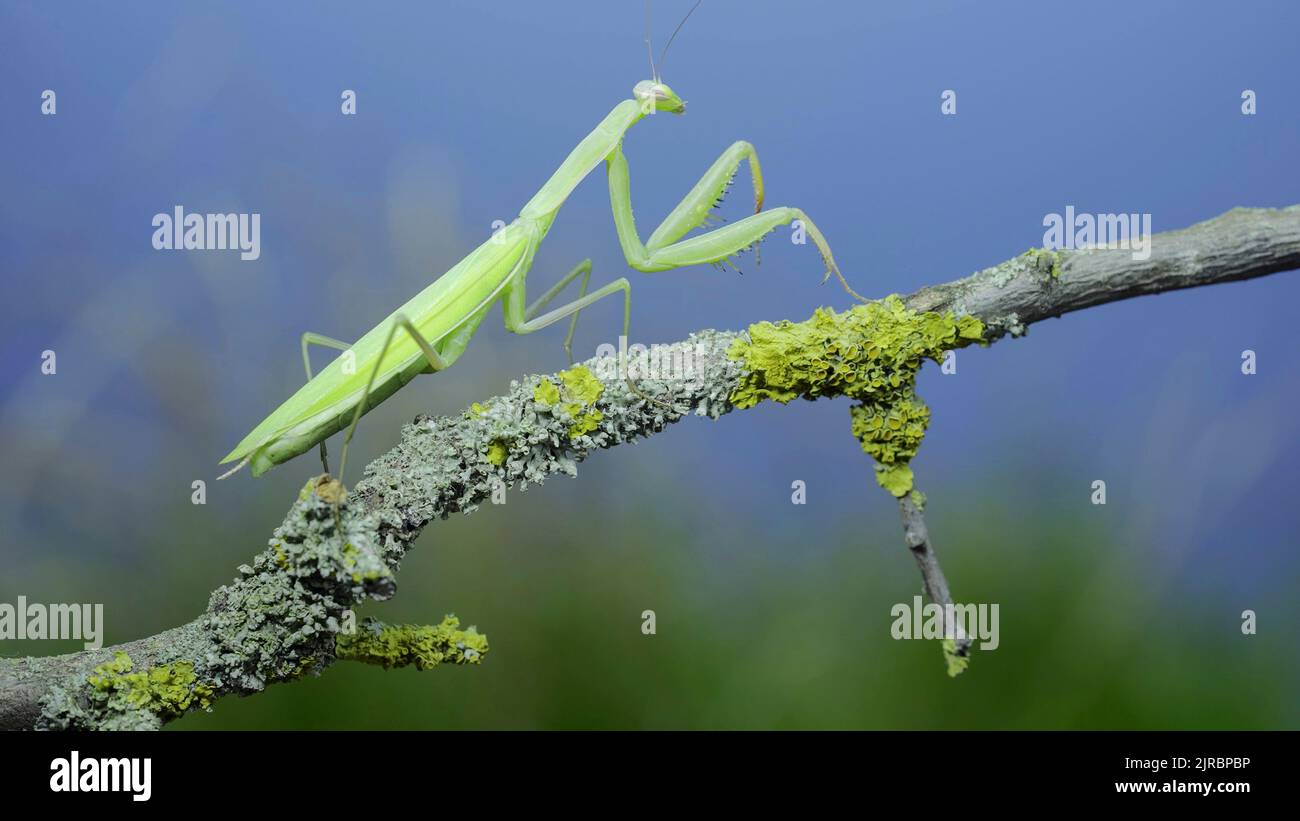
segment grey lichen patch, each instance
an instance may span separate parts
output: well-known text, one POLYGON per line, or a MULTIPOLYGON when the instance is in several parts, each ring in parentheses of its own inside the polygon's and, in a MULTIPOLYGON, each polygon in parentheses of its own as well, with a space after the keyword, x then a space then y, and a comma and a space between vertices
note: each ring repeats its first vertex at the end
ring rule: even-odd
POLYGON ((1028 329, 1015 311, 989 319, 986 324, 990 338, 1000 337, 1006 333, 1014 337, 1019 337, 1025 335, 1028 329))
POLYGON ((329 661, 344 612, 365 599, 387 600, 395 591, 394 571, 385 560, 380 545, 378 517, 361 512, 348 498, 335 505, 340 496, 337 484, 317 479, 309 483, 265 549, 251 564, 240 568, 242 578, 215 591, 201 624, 210 644, 200 672, 220 687, 242 692, 258 691, 269 682, 298 678, 309 668, 318 671, 329 661))
POLYGON ((926 300, 931 305, 943 305, 959 316, 970 314, 981 317, 986 326, 986 340, 992 341, 1007 335, 1017 337, 1025 334, 1028 324, 1024 313, 1007 305, 1023 305, 1027 307, 1050 302, 1061 287, 1062 277, 1067 275, 1072 255, 1084 253, 1076 250, 1068 251, 1044 248, 1032 248, 1018 256, 988 268, 983 269, 955 283, 925 289, 928 295, 937 295, 943 298, 926 300))
POLYGON ((140 653, 93 658, 94 668, 73 673, 44 699, 38 727, 48 729, 150 729, 225 694, 257 692, 271 682, 291 680, 325 668, 331 661, 343 614, 364 599, 387 599, 395 590, 393 571, 380 550, 379 519, 348 499, 338 483, 318 478, 309 482, 266 547, 250 565, 240 566, 240 577, 212 593, 207 612, 188 626, 165 634, 167 641, 140 642, 140 653))
POLYGON ((724 355, 738 335, 705 330, 680 343, 654 350, 661 359, 691 363, 685 373, 662 374, 653 366, 651 351, 631 354, 625 371, 635 376, 637 389, 660 402, 650 401, 629 388, 614 358, 592 358, 565 372, 571 377, 531 375, 511 382, 509 391, 454 417, 421 417, 403 429, 402 443, 371 464, 353 494, 378 513, 385 558, 391 563, 399 561, 420 529, 432 520, 473 511, 500 486, 524 490, 555 475, 576 476, 576 465, 595 451, 650 435, 689 414, 716 417, 733 409, 728 397, 739 381, 742 365, 724 355), (599 382, 591 385, 587 373, 599 382))
POLYGON ((1023 254, 994 266, 980 270, 967 279, 969 284, 974 287, 1003 289, 1019 278, 1032 275, 1037 281, 1049 281, 1059 277, 1063 255, 1060 251, 1043 248, 1031 248, 1023 254))
POLYGON ((1019 257, 1029 261, 1032 272, 1045 279, 1056 279, 1060 278, 1062 253, 1061 251, 1044 248, 1031 248, 1019 257))

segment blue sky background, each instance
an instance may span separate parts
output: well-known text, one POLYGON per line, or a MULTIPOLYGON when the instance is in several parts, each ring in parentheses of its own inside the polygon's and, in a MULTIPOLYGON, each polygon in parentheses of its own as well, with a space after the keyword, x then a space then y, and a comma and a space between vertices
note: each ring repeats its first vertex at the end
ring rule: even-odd
MULTIPOLYGON (((209 590, 258 548, 315 460, 211 485, 206 510, 189 505, 189 482, 216 476, 216 460, 302 381, 297 339, 304 329, 353 340, 515 214, 567 153, 647 73, 641 2, 499 3, 0 4, 0 272, 0 444, 7 466, 0 512, 10 530, 0 596, 89 597, 109 566, 145 574, 118 609, 172 607, 178 577, 209 590), (260 212, 262 256, 153 251, 151 217, 178 204, 194 212, 260 212), (157 530, 160 515, 194 531, 194 560, 157 530), (41 350, 58 353, 58 376, 39 375, 41 350), (358 115, 340 116, 341 90, 357 90, 358 115), (40 92, 57 90, 58 115, 40 116, 40 92)), ((685 117, 650 117, 627 136, 633 200, 644 237, 731 140, 753 141, 763 162, 768 204, 803 207, 826 233, 844 273, 860 292, 877 296, 956 278, 1039 245, 1047 212, 1150 212, 1156 232, 1180 228, 1235 207, 1300 203, 1295 160, 1300 140, 1300 7, 1293 3, 1031 2, 707 2, 675 43, 663 77, 691 104, 685 117), (942 90, 958 92, 958 115, 940 116, 942 90), (1242 89, 1258 93, 1258 115, 1240 114, 1242 89)), ((1047 508, 1099 530, 1098 548, 1144 557, 1150 595, 1191 604, 1228 636, 1242 608, 1290 602, 1295 592, 1300 383, 1295 325, 1300 279, 1291 275, 1125 302, 1033 326, 1027 339, 961 352, 955 377, 927 367, 919 382, 934 418, 915 470, 936 505, 931 526, 948 554, 996 508, 1012 518, 1047 508), (1093 479, 1109 482, 1106 508, 1087 503, 1093 479), (1240 353, 1257 351, 1258 375, 1240 374, 1240 353)), ((715 423, 693 422, 649 442, 593 458, 576 482, 557 480, 508 511, 483 511, 499 532, 528 533, 552 509, 582 512, 611 543, 649 512, 685 523, 673 536, 712 583, 745 596, 737 555, 752 552, 812 564, 842 544, 846 525, 913 591, 893 509, 849 435, 846 403, 759 408, 715 423), (809 482, 808 506, 787 504, 792 479, 809 482)), ((738 328, 758 319, 803 318, 819 305, 847 306, 811 248, 769 239, 761 267, 721 273, 706 267, 647 276, 628 271, 618 248, 601 169, 572 196, 537 258, 529 283, 537 294, 585 255, 595 260, 594 282, 632 278, 634 339, 669 342, 702 327, 738 328)), ((506 388, 511 377, 563 367, 562 327, 524 338, 506 333, 493 313, 455 369, 414 383, 365 419, 356 441, 360 465, 394 443, 399 424, 420 412, 451 413, 506 388)), ((584 356, 619 333, 614 299, 582 314, 575 350, 584 356)), ((654 26, 657 49, 690 3, 657 2, 654 26)), ((739 179, 724 213, 743 216, 749 181, 739 179)))

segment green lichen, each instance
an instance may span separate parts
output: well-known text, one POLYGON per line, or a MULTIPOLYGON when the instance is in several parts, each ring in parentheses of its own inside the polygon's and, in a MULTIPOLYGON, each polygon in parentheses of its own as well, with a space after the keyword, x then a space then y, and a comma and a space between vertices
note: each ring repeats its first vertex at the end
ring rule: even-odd
POLYGON ((548 379, 542 378, 534 391, 533 398, 536 403, 548 406, 558 405, 560 402, 560 391, 558 387, 548 379))
POLYGON ((579 365, 557 374, 560 381, 559 386, 549 378, 541 378, 533 392, 533 399, 539 411, 546 412, 569 424, 567 430, 569 438, 573 439, 597 430, 604 417, 603 412, 593 407, 603 393, 604 385, 587 367, 579 365))
POLYGON ((213 591, 208 610, 200 620, 198 645, 184 649, 184 658, 194 661, 196 674, 220 692, 256 693, 272 682, 293 680, 300 676, 305 660, 329 658, 345 612, 364 600, 385 600, 395 593, 394 567, 384 559, 388 547, 379 533, 376 517, 356 509, 339 482, 318 476, 307 499, 297 502, 272 537, 266 550, 240 569, 240 578, 213 591))
MULTIPOLYGON (((604 417, 603 412, 593 407, 604 391, 604 384, 586 367, 580 365, 558 373, 559 383, 548 377, 541 377, 531 392, 535 409, 540 413, 549 414, 567 425, 567 434, 571 440, 597 430, 604 417)), ((501 439, 494 439, 489 444, 485 457, 492 465, 503 466, 507 460, 510 443, 501 439)), ((475 405, 471 413, 481 416, 488 409, 475 405)))
POLYGON ((505 463, 508 453, 508 446, 504 441, 497 439, 489 443, 486 454, 486 459, 492 464, 500 466, 505 463))
POLYGON ((336 658, 357 661, 378 665, 388 669, 412 665, 420 670, 427 670, 442 664, 479 664, 489 648, 487 638, 472 626, 464 630, 459 629, 459 619, 449 614, 440 625, 387 625, 373 619, 366 619, 352 635, 340 634, 336 639, 336 658))
POLYGON ((923 512, 927 501, 927 498, 925 494, 918 490, 913 489, 910 493, 910 498, 917 510, 923 512))
POLYGON ((1060 274, 1060 252, 1045 248, 1031 248, 1020 256, 1029 258, 1036 268, 1040 271, 1054 279, 1059 278, 1060 274))
POLYGON ((591 371, 584 366, 578 366, 558 373, 564 386, 565 399, 579 403, 584 406, 590 405, 598 400, 604 391, 604 384, 593 375, 591 371))
POLYGON ((198 679, 190 662, 180 662, 158 665, 144 671, 134 671, 134 663, 127 653, 118 651, 113 659, 97 666, 87 678, 91 691, 91 698, 99 708, 113 712, 147 711, 164 720, 180 716, 192 707, 205 708, 210 706, 213 689, 198 679))
POLYGON ((568 432, 571 439, 595 431, 604 417, 603 413, 599 410, 593 409, 589 409, 576 416, 574 423, 569 427, 568 432))
POLYGON ((955 639, 948 638, 943 640, 942 647, 949 677, 956 677, 966 670, 970 662, 969 649, 959 653, 955 639))
POLYGON ((984 324, 976 317, 911 311, 896 294, 840 313, 820 308, 805 322, 758 323, 749 327, 749 339, 738 339, 727 353, 745 364, 745 373, 730 398, 737 408, 749 408, 766 399, 786 403, 796 398, 812 400, 825 396, 847 396, 860 402, 851 408, 851 431, 875 462, 877 482, 899 498, 912 490, 913 477, 909 464, 920 445, 929 421, 929 410, 914 392, 916 374, 925 358, 939 362, 945 352, 983 340, 984 324))
POLYGON ((893 404, 874 402, 851 407, 851 432, 861 443, 864 451, 876 460, 876 477, 879 484, 898 498, 912 490, 913 475, 908 463, 920 447, 930 420, 930 409, 913 393, 899 396, 893 404))

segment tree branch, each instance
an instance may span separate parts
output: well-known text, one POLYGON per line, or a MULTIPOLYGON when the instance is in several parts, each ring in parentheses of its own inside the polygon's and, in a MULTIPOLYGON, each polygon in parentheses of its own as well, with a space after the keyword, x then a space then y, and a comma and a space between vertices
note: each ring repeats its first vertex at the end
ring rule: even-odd
MULTIPOLYGON (((714 418, 735 409, 730 398, 744 379, 753 376, 729 349, 750 342, 746 332, 702 331, 684 341, 632 356, 628 364, 639 382, 640 394, 608 370, 609 359, 589 359, 582 368, 512 381, 510 391, 455 417, 419 417, 403 430, 401 443, 371 463, 351 495, 323 476, 309 482, 262 553, 231 583, 213 592, 206 613, 186 625, 116 647, 59 656, 0 659, 0 728, 153 728, 225 695, 255 693, 268 685, 320 672, 341 658, 421 666, 479 663, 488 649, 485 637, 449 618, 436 626, 395 629, 367 622, 360 637, 348 631, 351 609, 366 600, 391 597, 398 564, 425 526, 452 513, 469 513, 499 488, 539 484, 552 474, 576 475, 576 465, 593 452, 655 434, 690 414, 714 418), (655 373, 656 361, 689 363, 689 375, 655 373), (672 401, 672 408, 644 400, 640 393, 672 401)), ((1300 205, 1282 209, 1237 209, 1184 230, 1153 235, 1149 259, 1135 260, 1127 250, 1032 251, 962 279, 921 289, 901 300, 912 311, 976 316, 983 322, 985 342, 1020 333, 1032 322, 1135 296, 1259 277, 1300 267, 1300 205)), ((929 599, 940 604, 952 601, 918 507, 906 494, 900 499, 906 542, 917 559, 929 599)))

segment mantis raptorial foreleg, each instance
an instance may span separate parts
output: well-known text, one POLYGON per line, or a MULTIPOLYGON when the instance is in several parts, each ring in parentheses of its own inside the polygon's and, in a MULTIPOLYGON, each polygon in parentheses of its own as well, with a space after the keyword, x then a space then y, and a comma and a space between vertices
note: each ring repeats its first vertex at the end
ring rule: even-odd
MULTIPOLYGON (((606 162, 611 202, 617 232, 626 260, 631 267, 644 272, 656 272, 695 264, 720 262, 760 240, 776 227, 800 220, 819 251, 827 268, 826 278, 835 275, 847 293, 862 302, 868 301, 852 289, 839 271, 825 238, 804 212, 797 208, 781 207, 757 213, 737 222, 682 241, 658 247, 644 245, 638 236, 632 212, 627 161, 618 145, 609 155, 606 162)), ((673 211, 651 238, 661 242, 667 242, 702 224, 728 177, 709 179, 722 162, 721 158, 673 211)))
POLYGON ((748 159, 755 200, 754 213, 761 212, 764 199, 763 177, 754 146, 742 140, 734 143, 725 150, 675 208, 671 211, 646 242, 645 248, 650 251, 662 248, 676 241, 693 229, 706 223, 710 215, 711 208, 719 201, 743 160, 748 159))
MULTIPOLYGON (((338 350, 347 351, 352 345, 326 336, 305 331, 301 338, 301 348, 307 381, 311 381, 313 377, 313 372, 310 361, 309 350, 310 345, 333 348, 338 350)), ((323 438, 319 446, 320 459, 325 474, 329 474, 328 460, 326 442, 323 438)))

